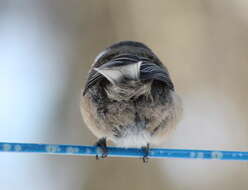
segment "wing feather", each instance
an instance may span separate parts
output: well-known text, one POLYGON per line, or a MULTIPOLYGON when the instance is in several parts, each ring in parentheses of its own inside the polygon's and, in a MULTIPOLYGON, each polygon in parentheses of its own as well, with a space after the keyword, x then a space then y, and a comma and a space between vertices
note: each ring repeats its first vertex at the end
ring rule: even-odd
MULTIPOLYGON (((144 80, 155 80, 159 81, 163 83, 170 89, 174 90, 174 86, 170 78, 169 74, 167 70, 163 65, 154 63, 152 60, 146 57, 136 56, 138 55, 125 54, 121 54, 117 56, 116 56, 101 67, 109 67, 107 68, 115 67, 121 67, 125 65, 133 65, 133 63, 141 63, 141 65, 137 68, 140 68, 139 75, 137 75, 141 81, 144 80)), ((84 88, 83 95, 85 95, 88 90, 93 86, 104 79, 105 79, 105 76, 98 72, 93 68, 90 73, 84 88)), ((128 73, 132 74, 132 72, 136 71, 134 70, 136 69, 132 68, 134 71, 132 71, 128 70, 128 73)))
POLYGON ((104 76, 97 72, 98 71, 92 70, 91 71, 89 74, 89 76, 85 85, 85 87, 83 91, 83 95, 85 95, 88 90, 98 82, 102 81, 104 78, 104 76))
POLYGON ((174 86, 170 78, 169 74, 167 70, 164 66, 155 64, 156 63, 148 62, 142 62, 140 69, 140 79, 143 80, 151 80, 151 79, 160 81, 164 83, 167 87, 173 90, 174 90, 174 86))

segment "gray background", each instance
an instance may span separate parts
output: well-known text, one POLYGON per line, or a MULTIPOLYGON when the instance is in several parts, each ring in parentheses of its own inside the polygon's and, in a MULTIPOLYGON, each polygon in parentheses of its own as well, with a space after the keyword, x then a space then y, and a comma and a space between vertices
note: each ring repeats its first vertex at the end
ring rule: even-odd
MULTIPOLYGON (((110 0, 106 1, 86 0, 59 1, 5 0, 0 1, 0 141, 44 143, 93 144, 96 140, 84 125, 80 115, 79 106, 80 89, 84 84, 89 67, 97 54, 112 43, 122 40, 134 40, 144 42, 153 49, 169 69, 177 90, 184 102, 184 119, 164 146, 178 148, 218 149, 231 150, 247 150, 248 122, 248 89, 247 85, 248 53, 248 2, 244 0, 229 1, 223 0, 160 0, 154 1, 130 0, 122 1, 110 0)), ((58 189, 62 190, 127 189, 144 189, 193 190, 246 189, 247 185, 248 164, 244 162, 167 159, 159 160, 150 160, 149 164, 143 164, 140 159, 114 158, 98 161, 91 157, 55 156, 28 154, 16 154, 0 153, 0 190, 51 190, 58 189)))

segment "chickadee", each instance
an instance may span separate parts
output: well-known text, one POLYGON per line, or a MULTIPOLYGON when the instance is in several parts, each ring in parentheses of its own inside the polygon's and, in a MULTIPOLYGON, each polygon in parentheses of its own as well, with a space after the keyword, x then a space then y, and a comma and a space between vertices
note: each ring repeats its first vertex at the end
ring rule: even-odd
POLYGON ((141 147, 144 151, 143 161, 146 161, 149 153, 149 145, 157 145, 163 143, 171 130, 174 128, 181 118, 182 112, 181 100, 174 90, 174 86, 171 80, 167 69, 152 51, 152 50, 142 43, 133 41, 122 41, 107 48, 97 56, 89 72, 87 81, 82 91, 80 106, 83 118, 86 124, 91 131, 98 139, 96 145, 100 147, 102 151, 102 157, 107 157, 107 148, 106 141, 110 140, 119 146, 124 147, 141 147))

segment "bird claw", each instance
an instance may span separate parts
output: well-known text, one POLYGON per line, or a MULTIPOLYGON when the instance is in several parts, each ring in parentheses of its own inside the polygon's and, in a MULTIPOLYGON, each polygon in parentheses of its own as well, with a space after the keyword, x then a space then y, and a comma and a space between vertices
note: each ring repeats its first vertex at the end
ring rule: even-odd
POLYGON ((142 150, 144 154, 143 159, 142 157, 143 163, 148 163, 149 157, 148 158, 150 150, 150 146, 148 142, 147 146, 143 147, 142 146, 142 150))
POLYGON ((106 138, 102 138, 100 139, 96 142, 96 146, 101 149, 102 155, 99 157, 98 153, 96 156, 96 160, 99 160, 101 158, 106 158, 108 155, 108 151, 107 147, 106 138))

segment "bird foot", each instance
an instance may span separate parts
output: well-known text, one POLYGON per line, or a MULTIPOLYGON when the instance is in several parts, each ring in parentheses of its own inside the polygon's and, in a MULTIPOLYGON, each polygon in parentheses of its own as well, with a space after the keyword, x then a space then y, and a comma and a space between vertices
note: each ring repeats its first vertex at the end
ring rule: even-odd
POLYGON ((149 157, 148 158, 150 150, 150 146, 148 142, 147 146, 142 147, 142 150, 144 154, 143 159, 142 157, 143 163, 148 163, 149 157))
POLYGON ((106 138, 102 138, 98 140, 95 145, 99 148, 100 148, 100 149, 102 153, 103 154, 99 157, 98 153, 96 156, 96 160, 99 160, 101 158, 106 158, 108 154, 107 143, 106 142, 106 138))

